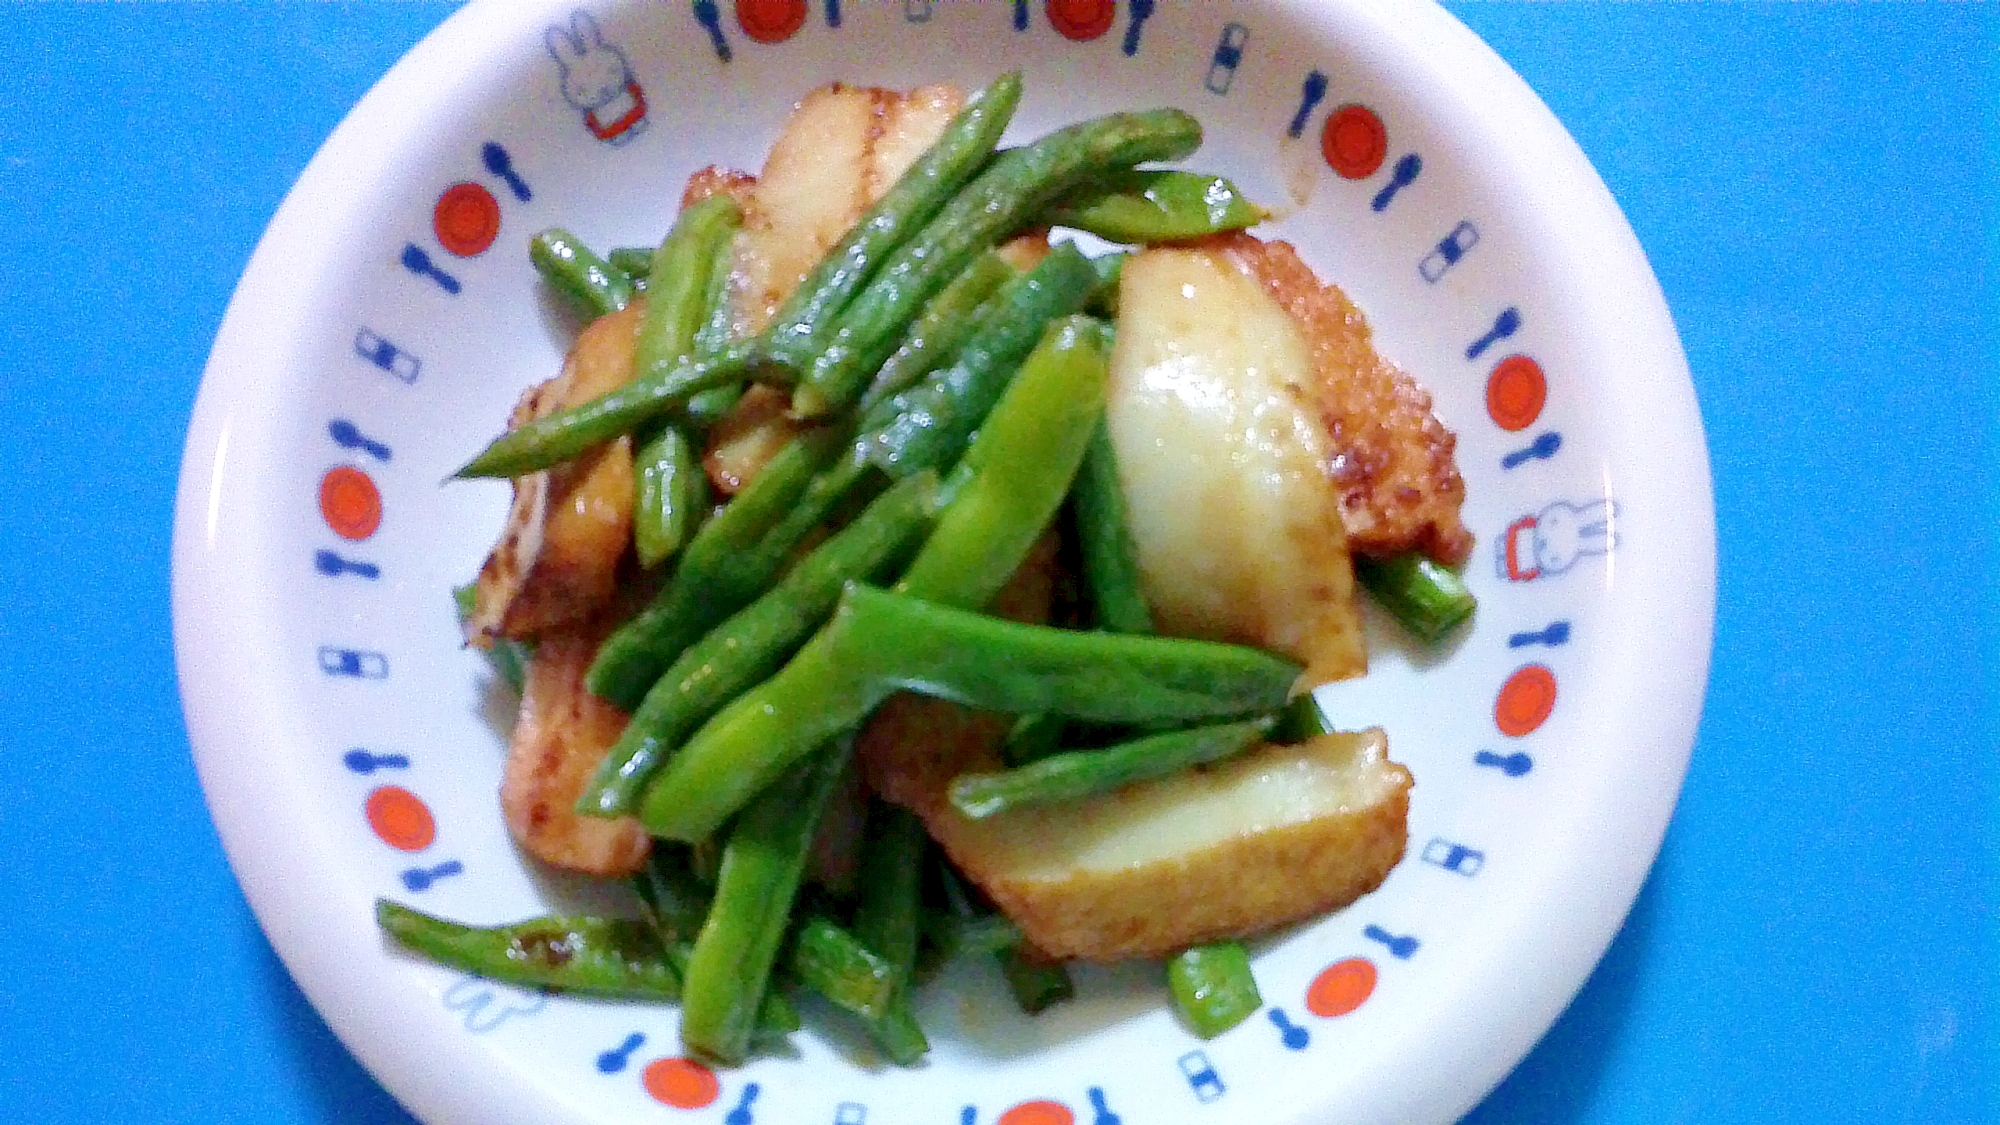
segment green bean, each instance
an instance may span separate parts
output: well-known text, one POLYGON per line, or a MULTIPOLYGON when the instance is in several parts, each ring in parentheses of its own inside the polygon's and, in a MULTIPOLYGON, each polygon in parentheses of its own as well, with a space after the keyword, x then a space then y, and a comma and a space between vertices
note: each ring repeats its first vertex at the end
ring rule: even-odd
POLYGON ((977 328, 987 303, 999 288, 1017 273, 996 251, 989 251, 976 258, 925 306, 924 311, 911 325, 898 349, 886 360, 860 398, 856 412, 865 417, 883 401, 951 361, 977 328))
MULTIPOLYGON (((736 311, 730 290, 735 261, 735 238, 719 242, 706 276, 708 282, 703 298, 703 320, 695 335, 691 350, 697 355, 720 354, 733 339, 736 327, 736 311)), ((721 385, 691 395, 685 407, 686 418, 697 429, 706 430, 727 414, 741 397, 745 386, 741 381, 721 385)))
POLYGON ((1114 252, 1097 256, 1091 260, 1098 277, 1098 283, 1085 307, 1088 312, 1108 321, 1115 321, 1118 313, 1118 298, 1123 266, 1129 254, 1122 252, 1114 252))
POLYGON ((1354 559, 1355 576, 1369 592, 1399 623, 1424 642, 1435 644, 1475 613, 1476 601, 1457 573, 1413 550, 1384 560, 1357 555, 1354 559))
POLYGON ((861 860, 861 876, 854 925, 856 936, 906 975, 914 961, 919 934, 923 873, 929 839, 921 821, 908 810, 877 800, 869 813, 861 860))
POLYGON ((549 284, 570 298, 593 317, 605 315, 623 309, 632 299, 633 287, 629 278, 593 252, 572 234, 560 228, 550 228, 534 235, 529 244, 530 261, 549 284))
POLYGON ((764 574, 746 595, 740 563, 772 529, 786 520, 814 480, 817 469, 842 448, 839 434, 817 430, 794 439, 776 454, 742 491, 694 535, 669 582, 645 609, 605 640, 586 675, 586 687, 595 694, 629 711, 636 706, 683 649, 748 602, 770 577, 764 574))
POLYGON ((1276 710, 1284 704, 1299 666, 1257 650, 1205 641, 1095 633, 1019 624, 850 584, 831 622, 772 678, 743 694, 703 726, 663 768, 646 796, 640 819, 654 836, 699 840, 825 740, 856 725, 882 700, 900 689, 935 696, 976 708, 1013 713, 1047 712, 1107 723, 1195 722, 1276 710))
POLYGON ((1239 1024, 1263 1005, 1245 948, 1238 942, 1228 941, 1193 947, 1169 960, 1165 970, 1174 1005, 1198 1036, 1210 1040, 1239 1024))
POLYGON ((973 96, 947 126, 938 139, 851 228, 796 289, 762 337, 772 354, 795 368, 803 368, 864 285, 883 268, 883 262, 921 230, 987 162, 1019 103, 1022 87, 1020 72, 1009 72, 973 96))
MULTIPOLYGON (((503 637, 496 637, 484 651, 489 664, 502 681, 518 694, 524 687, 527 666, 532 657, 532 645, 503 637)), ((453 588, 453 596, 458 619, 461 625, 475 611, 477 582, 453 588)))
POLYGON ((753 801, 729 832, 711 910, 696 941, 685 972, 682 1001, 682 1042, 691 1049, 721 1063, 738 1064, 747 1054, 756 1013, 765 994, 820 818, 833 788, 851 756, 851 741, 845 739, 828 747, 753 801))
POLYGON ((1270 737, 1270 741, 1282 744, 1295 744, 1319 736, 1333 733, 1334 729, 1311 691, 1305 691, 1291 699, 1279 714, 1277 724, 1270 737))
POLYGON ((694 351, 697 336, 708 310, 710 272, 717 266, 720 249, 731 245, 742 215, 733 198, 716 194, 685 209, 652 257, 648 298, 634 347, 634 369, 641 373, 677 364, 694 351))
POLYGON ((933 912, 924 919, 926 938, 938 948, 941 955, 946 960, 963 955, 985 955, 1002 953, 1019 945, 1023 939, 1018 926, 1003 915, 991 913, 959 917, 944 913, 933 912))
POLYGON ((855 935, 894 969, 897 983, 883 1012, 868 1020, 870 1034, 878 1046, 898 1065, 914 1065, 928 1050, 928 1042, 910 1010, 908 983, 914 973, 922 919, 921 898, 928 837, 922 824, 910 811, 878 801, 869 815, 861 862, 860 895, 854 918, 855 935))
POLYGON ((1041 344, 1007 389, 1008 408, 992 410, 954 475, 966 482, 956 487, 937 529, 905 573, 899 587, 922 591, 926 600, 965 608, 985 606, 1012 574, 1063 503, 1103 412, 1108 380, 1108 349, 1094 319, 1078 316, 1050 325, 1041 344))
POLYGON ((1265 210, 1247 199, 1227 178, 1188 171, 1131 169, 1107 175, 1058 201, 1045 216, 1047 223, 1082 230, 1115 243, 1144 244, 1186 240, 1254 226, 1269 216, 1265 210))
POLYGON ((486 978, 517 985, 604 997, 674 1001, 681 996, 681 981, 657 936, 643 922, 627 919, 551 916, 498 927, 472 927, 449 921, 378 898, 375 913, 379 927, 400 944, 444 964, 486 978))
POLYGON ((626 275, 634 284, 635 290, 644 291, 652 269, 654 247, 622 247, 614 249, 605 255, 605 259, 612 267, 626 275))
POLYGON ((453 475, 461 479, 517 477, 568 461, 591 449, 672 412, 700 392, 741 382, 753 376, 774 377, 783 373, 767 363, 749 340, 730 344, 717 354, 686 358, 666 368, 639 374, 633 381, 585 403, 534 419, 501 435, 453 475))
POLYGON ((1201 141, 1201 128, 1193 117, 1176 109, 1113 114, 1060 129, 1027 146, 1000 153, 980 174, 949 200, 923 228, 891 254, 842 314, 833 337, 801 375, 793 402, 795 412, 811 417, 847 407, 890 354, 903 327, 929 299, 977 255, 1028 224, 1049 202, 1087 179, 1148 160, 1176 159, 1193 151, 1201 141))
POLYGON ((1029 355, 1044 340, 1050 323, 1082 308, 1096 280, 1088 261, 1069 243, 1056 247, 1034 270, 1007 283, 995 296, 993 305, 951 365, 880 404, 862 421, 863 435, 857 441, 858 452, 890 475, 902 475, 928 466, 943 469, 956 459, 1029 355))
POLYGON ((651 570, 679 551, 709 507, 709 484, 696 456, 694 445, 677 425, 666 424, 636 452, 635 497, 633 528, 636 553, 642 566, 651 570))
POLYGON ((936 480, 928 472, 893 486, 851 523, 798 563, 779 584, 683 651, 646 694, 616 743, 609 749, 576 805, 585 815, 620 816, 633 812, 653 772, 690 732, 733 697, 770 675, 831 614, 846 581, 871 577, 886 565, 898 561, 933 521, 936 480))
POLYGON ((1089 593, 1095 626, 1112 632, 1143 634, 1153 632, 1153 623, 1136 560, 1136 549, 1129 530, 1125 500, 1117 460, 1106 423, 1101 422, 1093 434, 1072 493, 1084 583, 1089 593))
POLYGON ((1064 966, 1060 963, 1026 955, 1019 947, 998 954, 1002 972, 1019 1007, 1027 1015, 1035 1015, 1058 1003, 1071 999, 1074 995, 1074 985, 1064 966))
POLYGON ((1011 766, 1022 766, 1049 756, 1059 750, 1069 722, 1064 716, 1044 714, 1030 714, 1017 717, 1002 746, 1002 758, 1011 766))
POLYGON ((702 883, 693 870, 691 849, 661 841, 653 846, 647 865, 633 880, 634 887, 655 928, 666 942, 693 942, 706 918, 712 896, 710 888, 702 883))
POLYGON ((982 819, 1009 810, 1041 804, 1074 801, 1148 779, 1167 776, 1198 765, 1220 761, 1256 746, 1273 729, 1273 718, 1199 727, 1147 736, 1103 749, 1060 752, 1023 766, 999 772, 961 774, 953 780, 947 792, 953 807, 969 818, 982 819))
POLYGON ((799 928, 788 963, 798 980, 842 1009, 872 1023, 887 1013, 904 977, 895 966, 846 929, 824 917, 816 915, 807 919, 799 928))

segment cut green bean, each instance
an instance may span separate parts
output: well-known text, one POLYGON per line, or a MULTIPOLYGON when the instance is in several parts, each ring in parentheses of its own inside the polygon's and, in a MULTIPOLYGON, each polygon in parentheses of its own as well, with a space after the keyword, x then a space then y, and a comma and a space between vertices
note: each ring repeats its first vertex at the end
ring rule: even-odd
POLYGON ((769 985, 771 971, 785 936, 787 920, 803 874, 812 841, 828 798, 851 756, 851 741, 843 740, 827 748, 762 795, 737 819, 725 846, 714 899, 683 976, 682 1041, 689 1049, 724 1064, 739 1064, 748 1052, 757 1012, 769 985))
POLYGON ((1060 752, 1026 765, 1000 772, 962 774, 953 780, 947 793, 954 808, 969 818, 980 819, 1018 808, 1083 799, 1139 781, 1170 775, 1195 766, 1220 761, 1241 753, 1260 743, 1273 730, 1274 716, 1257 720, 1198 727, 1148 736, 1103 749, 1060 752))
POLYGON ((859 894, 854 923, 856 936, 906 975, 913 964, 920 931, 923 872, 929 840, 921 821, 907 809, 877 801, 870 810, 862 852, 859 894))
POLYGON ((379 898, 375 912, 379 928, 399 943, 434 960, 472 974, 515 985, 612 998, 674 1001, 681 996, 681 981, 656 934, 642 920, 552 916, 496 927, 472 927, 443 919, 379 898))
POLYGON ((1018 1006, 1025 1013, 1032 1016, 1073 997, 1075 991, 1072 979, 1061 963, 1028 956, 1019 947, 998 954, 1000 967, 1018 1006))
POLYGON ((741 222, 741 212, 734 200, 725 195, 714 195, 684 209, 652 257, 647 301, 634 346, 634 370, 640 374, 678 364, 693 352, 708 309, 710 273, 717 265, 721 249, 730 245, 741 222))
POLYGON ((1243 1022, 1263 1005, 1245 948, 1238 942, 1218 942, 1189 949, 1167 961, 1166 975, 1175 1006, 1195 1034, 1210 1040, 1243 1022))
POLYGON ((1305 691, 1291 699, 1279 714, 1276 726, 1270 737, 1270 741, 1281 744, 1296 744, 1322 735, 1334 733, 1334 729, 1311 691, 1305 691))
POLYGON ((940 209, 924 228, 894 251, 840 317, 837 331, 800 377, 793 401, 794 410, 808 418, 846 408, 894 349, 901 330, 928 300, 980 253, 1029 224, 1048 203, 1083 181, 1145 161, 1175 159, 1191 153, 1201 142, 1200 124, 1191 116, 1174 108, 1113 114, 1060 129, 1024 147, 1003 152, 940 209))
MULTIPOLYGON (((890 475, 903 475, 929 466, 943 470, 957 459, 1031 354, 1046 339, 1050 324, 1083 308, 1096 278, 1088 261, 1069 243, 1052 250, 1034 270, 1005 284, 952 364, 878 405, 863 421, 857 451, 890 475)), ((1102 335, 1086 342, 1103 352, 1102 335)), ((1072 338, 1066 346, 1079 347, 1087 341, 1072 338)))
POLYGON ((809 917, 799 928, 788 963, 799 982, 822 995, 838 1007, 867 1021, 875 1021, 887 1013, 904 977, 900 970, 843 927, 822 916, 809 917))
POLYGON ((664 767, 647 793, 640 817, 651 834, 691 841, 711 834, 728 816, 827 739, 858 724, 881 700, 901 689, 984 709, 1012 713, 1052 713, 1105 723, 1182 723, 1231 718, 1280 709, 1300 669, 1296 664, 1254 649, 1203 641, 1096 633, 1019 624, 851 584, 832 620, 775 676, 740 696, 702 727, 664 767))
MULTIPOLYGON (((532 656, 532 645, 503 637, 496 637, 484 651, 489 664, 502 681, 518 694, 524 687, 526 671, 532 656)), ((458 619, 462 626, 475 610, 477 582, 453 588, 453 596, 458 619)))
POLYGON ((635 708, 683 649, 751 600, 770 577, 764 574, 747 595, 740 565, 772 529, 785 521, 814 481, 817 470, 845 444, 837 433, 817 431, 793 439, 743 489, 693 536, 668 584, 642 612, 606 638, 586 675, 586 687, 595 694, 627 710, 635 708))
POLYGON ((1089 595, 1094 626, 1118 633, 1146 634, 1153 632, 1153 623, 1136 559, 1136 550, 1129 530, 1126 505, 1118 465, 1107 425, 1101 421, 1093 434, 1072 492, 1085 589, 1089 595))
POLYGON ((552 287, 563 293, 594 318, 623 309, 633 298, 633 287, 629 278, 591 250, 566 230, 551 227, 534 235, 530 242, 530 260, 541 275, 552 287))
POLYGON ((1362 585, 1394 618, 1419 639, 1434 645, 1474 614, 1477 602, 1458 574, 1414 550, 1382 560, 1356 555, 1354 561, 1355 575, 1362 585))
POLYGON ((748 341, 730 344, 714 355, 688 357, 661 371, 642 373, 631 382, 587 402, 530 421, 499 436, 453 475, 461 479, 516 477, 558 465, 674 411, 700 392, 745 381, 754 375, 770 378, 782 373, 771 367, 748 341))
POLYGON ((663 842, 655 842, 646 867, 633 880, 635 889, 662 939, 668 942, 693 942, 706 918, 712 895, 711 889, 702 883, 692 868, 692 849, 663 842))
POLYGON ((937 946, 942 957, 947 960, 958 956, 997 954, 1018 946, 1023 938, 1017 925, 1003 915, 995 913, 959 917, 948 914, 933 912, 925 918, 925 938, 937 946))
POLYGON ((885 361, 859 400, 856 412, 865 417, 882 402, 952 361, 981 323, 982 309, 1000 287, 1018 274, 995 250, 980 255, 927 304, 922 314, 913 322, 897 350, 885 361))
POLYGON ((900 483, 876 499, 859 517, 800 561, 776 586, 683 651, 646 694, 615 744, 608 750, 576 805, 585 815, 620 816, 634 812, 652 774, 693 730, 735 696, 770 675, 831 613, 847 581, 873 577, 886 565, 900 561, 933 521, 936 481, 928 472, 900 483))
POLYGON ((640 564, 650 570, 679 552, 709 508, 709 486, 692 443, 676 425, 668 424, 638 449, 634 457, 637 466, 633 523, 634 544, 640 564))
POLYGON ((1069 722, 1063 716, 1044 714, 1018 716, 1002 747, 1002 757, 1011 766, 1023 766, 1050 756, 1061 749, 1061 742, 1069 722))
POLYGON ((959 481, 936 530, 906 572, 898 588, 923 591, 928 600, 961 607, 982 607, 999 591, 1060 508, 1103 411, 1107 384, 1108 351, 1094 320, 1078 316, 1049 327, 1045 342, 1007 390, 1011 408, 993 410, 954 475, 959 481))
POLYGON ((1191 239, 1254 226, 1269 216, 1263 208, 1248 200, 1227 178, 1188 171, 1131 169, 1104 176, 1062 199, 1044 216, 1048 223, 1082 230, 1112 242, 1142 245, 1191 239))
MULTIPOLYGON (((925 153, 852 225, 844 237, 799 285, 761 338, 772 355, 796 369, 803 369, 831 332, 836 321, 877 274, 908 244, 987 162, 1019 103, 1022 87, 1020 72, 1009 72, 972 96, 925 153)), ((897 320, 907 320, 916 310, 914 305, 897 320)), ((964 266, 962 260, 951 267, 953 274, 964 266)))
POLYGON ((654 248, 646 247, 623 247, 614 249, 605 255, 605 260, 613 267, 627 276, 640 291, 644 291, 652 267, 654 248))

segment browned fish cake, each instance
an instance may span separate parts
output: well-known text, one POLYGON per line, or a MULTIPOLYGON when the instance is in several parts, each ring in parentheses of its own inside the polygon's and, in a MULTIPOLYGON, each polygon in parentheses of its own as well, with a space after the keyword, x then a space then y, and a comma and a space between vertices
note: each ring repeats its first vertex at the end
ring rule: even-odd
POLYGON ((1195 246, 1220 252, 1236 267, 1259 282, 1291 314, 1308 340, 1319 381, 1319 409, 1335 450, 1328 472, 1339 491, 1350 550, 1379 558, 1415 549, 1454 566, 1469 556, 1473 538, 1459 519, 1466 488, 1454 461, 1455 437, 1434 415, 1430 397, 1409 374, 1375 352, 1370 329, 1358 308, 1334 285, 1322 283, 1288 243, 1234 233, 1203 240, 1195 246))

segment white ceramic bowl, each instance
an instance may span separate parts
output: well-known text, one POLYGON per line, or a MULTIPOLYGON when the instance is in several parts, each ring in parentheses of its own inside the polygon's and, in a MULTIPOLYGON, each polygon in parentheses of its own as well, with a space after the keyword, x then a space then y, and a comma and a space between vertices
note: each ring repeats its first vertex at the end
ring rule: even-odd
POLYGON ((1705 681, 1713 614, 1713 522, 1705 448, 1684 360, 1657 285, 1619 209, 1562 128, 1501 60, 1439 8, 1375 0, 1122 4, 1099 0, 964 3, 755 0, 716 6, 590 0, 595 36, 571 0, 487 0, 456 14, 387 75, 330 138, 273 220, 229 308, 204 379, 187 444, 175 530, 174 619, 187 722, 214 817, 251 905, 298 982, 347 1045, 416 1115, 432 1123, 672 1121, 893 1123, 1444 1122, 1464 1113, 1513 1066, 1573 996, 1617 929, 1655 854, 1686 766, 1705 681), (1267 1011, 1211 1043, 1194 1039, 1169 1014, 1155 968, 1081 972, 1079 1000, 1032 1020, 1017 1015, 989 966, 962 964, 921 995, 934 1053, 914 1071, 866 1067, 836 1020, 812 1018, 795 1054, 714 1075, 681 1062, 673 1010, 552 998, 482 983, 386 949, 371 920, 377 895, 483 924, 579 905, 592 890, 532 869, 507 841, 495 795, 502 753, 481 658, 459 646, 447 590, 473 574, 505 511, 505 485, 439 483, 496 431, 521 387, 554 371, 567 340, 523 253, 530 232, 560 223, 600 247, 656 240, 690 171, 713 161, 754 170, 794 99, 819 82, 980 84, 1014 66, 1028 77, 1015 137, 1111 109, 1173 103, 1200 116, 1210 138, 1191 164, 1232 174, 1253 196, 1292 208, 1274 228, 1363 306, 1383 350, 1423 378, 1458 442, 1478 547, 1467 576, 1482 605, 1474 626, 1444 653, 1419 657, 1378 627, 1371 675, 1323 696, 1343 724, 1382 724, 1416 779, 1409 855, 1380 890, 1341 912, 1256 947, 1267 1011), (549 40, 580 34, 585 57, 568 88, 549 40))

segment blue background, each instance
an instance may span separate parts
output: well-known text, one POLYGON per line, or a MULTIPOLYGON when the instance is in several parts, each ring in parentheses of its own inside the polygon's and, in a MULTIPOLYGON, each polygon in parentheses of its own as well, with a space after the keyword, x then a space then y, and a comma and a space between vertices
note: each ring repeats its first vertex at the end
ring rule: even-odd
MULTIPOLYGON (((1547 1039, 1470 1119, 1480 1124, 2000 1120, 1993 1101, 1995 934, 1996 419, 1994 170, 2000 18, 1983 6, 1866 7, 1480 4, 1454 6, 1546 99, 1599 168, 1647 248, 1683 334, 1709 433, 1720 536, 1720 598, 1713 676, 1691 774, 1658 866, 1609 956, 1547 1039)), ((203 362, 235 280, 279 199, 354 100, 452 5, 12 5, 0 10, 0 459, 0 894, 8 954, 0 963, 0 1116, 25 1122, 409 1123, 346 1053, 290 982, 243 903, 206 817, 182 727, 169 642, 168 534, 182 439, 203 362)))

